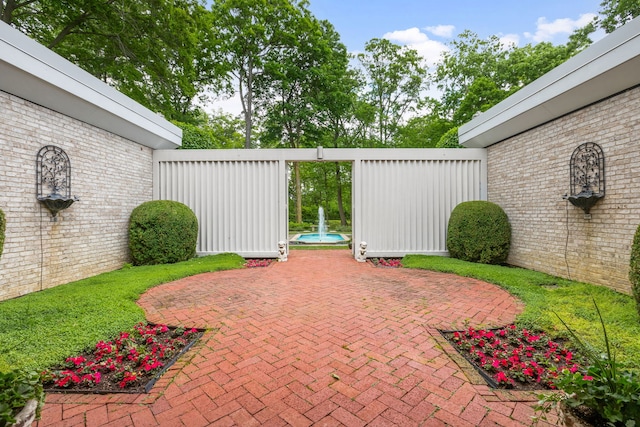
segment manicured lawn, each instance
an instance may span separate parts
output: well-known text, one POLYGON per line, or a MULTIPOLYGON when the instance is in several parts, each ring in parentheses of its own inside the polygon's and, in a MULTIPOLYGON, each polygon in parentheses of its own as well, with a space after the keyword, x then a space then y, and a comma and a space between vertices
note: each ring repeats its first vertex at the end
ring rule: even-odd
POLYGON ((601 327, 593 301, 595 300, 603 315, 610 341, 617 347, 616 355, 619 361, 637 368, 640 364, 640 320, 632 297, 616 292, 604 287, 571 281, 529 270, 518 268, 471 263, 455 259, 435 256, 409 255, 402 260, 403 266, 457 274, 461 276, 476 278, 502 287, 525 303, 525 309, 517 319, 517 323, 528 328, 542 329, 555 337, 568 337, 566 330, 554 312, 559 316, 583 339, 604 353, 604 344, 601 327))
POLYGON ((68 356, 78 353, 99 341, 113 338, 121 331, 130 330, 136 323, 145 321, 144 311, 136 305, 136 301, 143 292, 154 286, 191 275, 206 272, 238 268, 242 268, 245 259, 235 254, 223 254, 197 258, 182 263, 152 266, 130 267, 59 286, 0 303, 0 372, 13 368, 28 368, 40 370, 60 362, 68 356))

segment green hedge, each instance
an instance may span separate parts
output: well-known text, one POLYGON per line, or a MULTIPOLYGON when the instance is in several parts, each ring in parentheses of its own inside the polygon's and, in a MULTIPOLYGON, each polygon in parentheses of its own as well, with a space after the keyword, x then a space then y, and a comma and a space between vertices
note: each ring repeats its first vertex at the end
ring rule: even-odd
POLYGON ((190 208, 181 203, 167 200, 148 201, 135 208, 131 215, 129 229, 129 246, 133 265, 148 265, 174 263, 187 260, 195 256, 198 227, 197 218, 190 208))
POLYGON ((454 127, 446 132, 440 139, 436 144, 436 148, 465 148, 459 144, 458 127, 454 127))
POLYGON ((3 248, 5 237, 6 221, 4 213, 0 208, 0 258, 3 252, 3 248))
POLYGON ((289 224, 289 230, 290 232, 311 230, 313 225, 314 224, 304 222, 300 223, 290 221, 289 224))
POLYGON ((633 294, 636 302, 636 309, 640 315, 640 226, 638 226, 633 241, 631 249, 629 278, 631 282, 633 294))
POLYGON ((505 262, 509 253, 511 234, 511 228, 507 216, 500 206, 486 201, 470 201, 461 203, 455 207, 451 214, 448 225, 447 246, 451 257, 473 262, 478 262, 486 264, 501 264, 505 262))

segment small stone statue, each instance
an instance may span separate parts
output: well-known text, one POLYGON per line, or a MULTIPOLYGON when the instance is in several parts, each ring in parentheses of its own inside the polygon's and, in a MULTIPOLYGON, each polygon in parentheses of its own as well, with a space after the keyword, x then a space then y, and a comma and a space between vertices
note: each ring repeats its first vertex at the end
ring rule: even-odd
POLYGON ((284 241, 279 241, 278 244, 278 261, 281 262, 287 261, 287 251, 286 242, 284 241))
POLYGON ((366 256, 367 243, 363 241, 359 244, 359 248, 356 254, 356 260, 359 262, 366 262, 367 259, 366 256))

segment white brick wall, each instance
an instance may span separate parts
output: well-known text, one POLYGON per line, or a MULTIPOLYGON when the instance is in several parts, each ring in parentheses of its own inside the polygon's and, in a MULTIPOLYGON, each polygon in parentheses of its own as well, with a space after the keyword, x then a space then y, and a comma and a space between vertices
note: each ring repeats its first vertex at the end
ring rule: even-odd
POLYGON ((508 263, 582 281, 607 286, 624 293, 632 292, 628 278, 630 249, 636 229, 640 223, 640 88, 635 88, 492 146, 488 148, 488 199, 503 207, 509 217, 513 231, 512 244, 508 263), (562 196, 569 192, 569 161, 574 148, 585 142, 595 142, 603 148, 605 160, 606 195, 591 211, 591 219, 585 219, 583 211, 563 200, 562 196))
POLYGON ((130 213, 137 205, 152 198, 152 150, 148 148, 105 131, 0 91, 0 207, 5 213, 7 223, 4 250, 0 260, 0 301, 119 268, 129 260, 127 230, 130 213), (50 212, 36 200, 36 155, 44 145, 55 145, 65 150, 71 161, 71 194, 79 197, 80 201, 60 213, 58 222, 50 222, 50 212))

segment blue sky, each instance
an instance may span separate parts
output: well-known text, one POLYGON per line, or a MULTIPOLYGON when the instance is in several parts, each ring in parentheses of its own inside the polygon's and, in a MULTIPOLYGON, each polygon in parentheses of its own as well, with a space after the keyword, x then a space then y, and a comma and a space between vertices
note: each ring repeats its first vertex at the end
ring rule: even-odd
POLYGON ((570 33, 588 22, 600 9, 601 0, 447 0, 310 0, 310 9, 317 18, 329 20, 341 36, 342 40, 351 52, 362 51, 366 42, 373 38, 387 38, 399 44, 411 46, 427 57, 428 63, 434 63, 446 44, 467 28, 483 38, 495 35, 521 46, 542 41, 549 41, 555 44, 565 43, 570 33))

